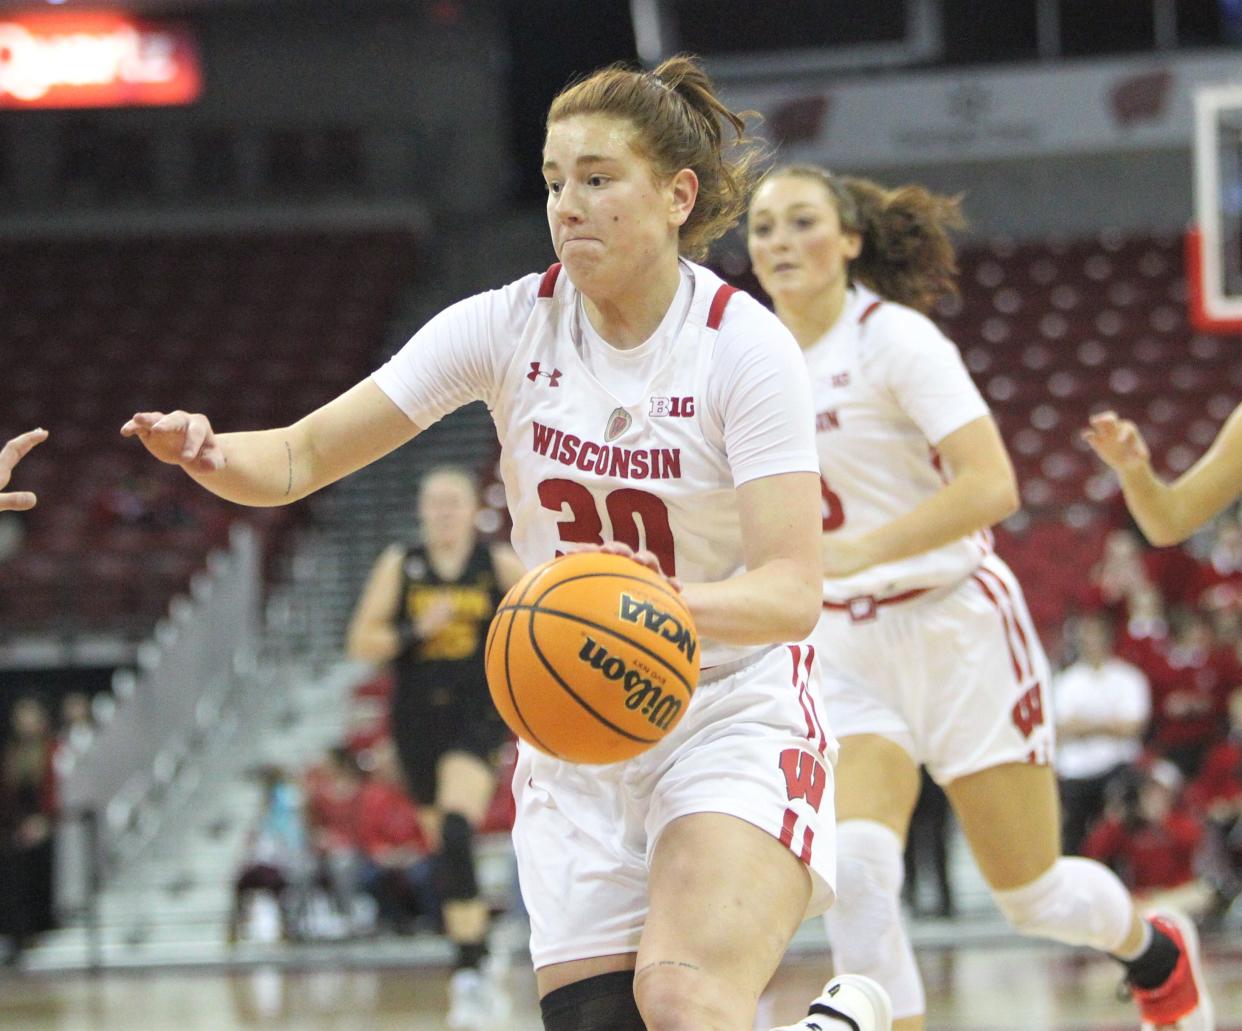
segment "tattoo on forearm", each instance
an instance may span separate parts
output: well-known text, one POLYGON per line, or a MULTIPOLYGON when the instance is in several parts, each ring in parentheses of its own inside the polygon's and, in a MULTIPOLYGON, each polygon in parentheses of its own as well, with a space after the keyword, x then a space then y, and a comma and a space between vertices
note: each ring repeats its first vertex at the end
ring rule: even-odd
POLYGON ((286 498, 291 495, 293 482, 293 467, 291 446, 288 441, 285 441, 288 463, 288 473, 287 488, 285 494, 286 498))

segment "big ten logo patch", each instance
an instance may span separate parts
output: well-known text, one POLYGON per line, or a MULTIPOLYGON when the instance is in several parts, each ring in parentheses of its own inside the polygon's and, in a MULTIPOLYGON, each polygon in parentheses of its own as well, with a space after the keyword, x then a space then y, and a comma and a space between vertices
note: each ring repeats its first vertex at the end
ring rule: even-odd
POLYGON ((652 396, 650 400, 650 408, 649 415, 653 417, 661 417, 682 418, 695 416, 695 400, 693 396, 671 397, 660 397, 652 396))
POLYGON ((629 594, 622 592, 619 605, 619 618, 624 621, 644 628, 670 642, 690 660, 694 659, 697 648, 697 642, 691 630, 683 625, 675 616, 658 608, 651 602, 633 598, 629 594))
POLYGON ((621 657, 610 654, 605 647, 587 635, 577 658, 585 665, 599 672, 606 681, 619 685, 626 694, 624 705, 632 711, 641 711, 651 725, 662 730, 667 729, 680 711, 683 703, 678 698, 664 693, 663 689, 636 669, 632 669, 621 657))
POLYGON ((1014 724, 1026 738, 1030 736, 1036 728, 1042 726, 1045 720, 1043 709, 1041 684, 1036 683, 1023 693, 1011 710, 1011 719, 1014 724))

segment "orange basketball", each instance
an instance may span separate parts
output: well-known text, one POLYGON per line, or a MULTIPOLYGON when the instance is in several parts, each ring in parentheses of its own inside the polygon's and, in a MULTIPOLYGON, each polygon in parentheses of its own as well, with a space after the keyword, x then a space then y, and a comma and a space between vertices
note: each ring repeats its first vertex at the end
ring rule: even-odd
POLYGON ((551 756, 581 763, 602 764, 628 759, 654 746, 681 720, 699 676, 698 636, 693 620, 678 594, 659 576, 629 558, 589 551, 555 559, 528 572, 506 595, 491 624, 486 644, 486 671, 492 698, 503 719, 519 737, 551 756))

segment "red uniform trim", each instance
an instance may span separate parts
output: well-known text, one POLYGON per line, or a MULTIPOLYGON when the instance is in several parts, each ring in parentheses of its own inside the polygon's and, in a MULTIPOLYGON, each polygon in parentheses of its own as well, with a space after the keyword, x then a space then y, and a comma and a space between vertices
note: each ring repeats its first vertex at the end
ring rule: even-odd
POLYGON ((726 307, 732 295, 738 292, 738 288, 728 285, 722 285, 717 291, 711 303, 706 324, 709 329, 719 330, 726 307))
POLYGON ((561 263, 553 263, 544 274, 541 280, 538 293, 538 298, 551 298, 554 293, 556 282, 562 267, 561 263))
POLYGON ((1029 658, 1024 653, 1020 656, 1016 641, 1018 636, 1015 632, 1016 615, 1005 608, 978 570, 972 578, 998 613, 1009 653, 1016 683, 1022 685, 1026 679, 1023 658, 1027 659, 1026 668, 1030 666, 1029 658))
MULTIPOLYGON (((886 597, 862 596, 864 600, 868 600, 877 607, 904 602, 913 599, 929 592, 932 588, 917 588, 886 597)), ((851 611, 852 607, 849 600, 844 602, 826 601, 822 603, 824 609, 838 611, 851 611)), ((855 601, 860 599, 851 599, 855 601)))
POLYGON ((864 324, 871 315, 882 305, 883 301, 881 300, 875 300, 865 310, 859 318, 858 323, 860 325, 864 324))

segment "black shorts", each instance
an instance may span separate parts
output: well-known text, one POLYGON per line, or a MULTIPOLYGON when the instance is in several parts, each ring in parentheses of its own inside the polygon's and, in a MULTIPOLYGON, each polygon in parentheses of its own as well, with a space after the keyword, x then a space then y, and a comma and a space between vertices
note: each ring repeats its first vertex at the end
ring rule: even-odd
POLYGON ((424 805, 433 805, 437 792, 437 766, 441 757, 452 751, 467 752, 491 764, 498 749, 510 739, 511 733, 487 698, 451 701, 443 705, 430 705, 420 690, 403 690, 399 685, 394 692, 390 715, 391 732, 408 789, 415 800, 424 805))

